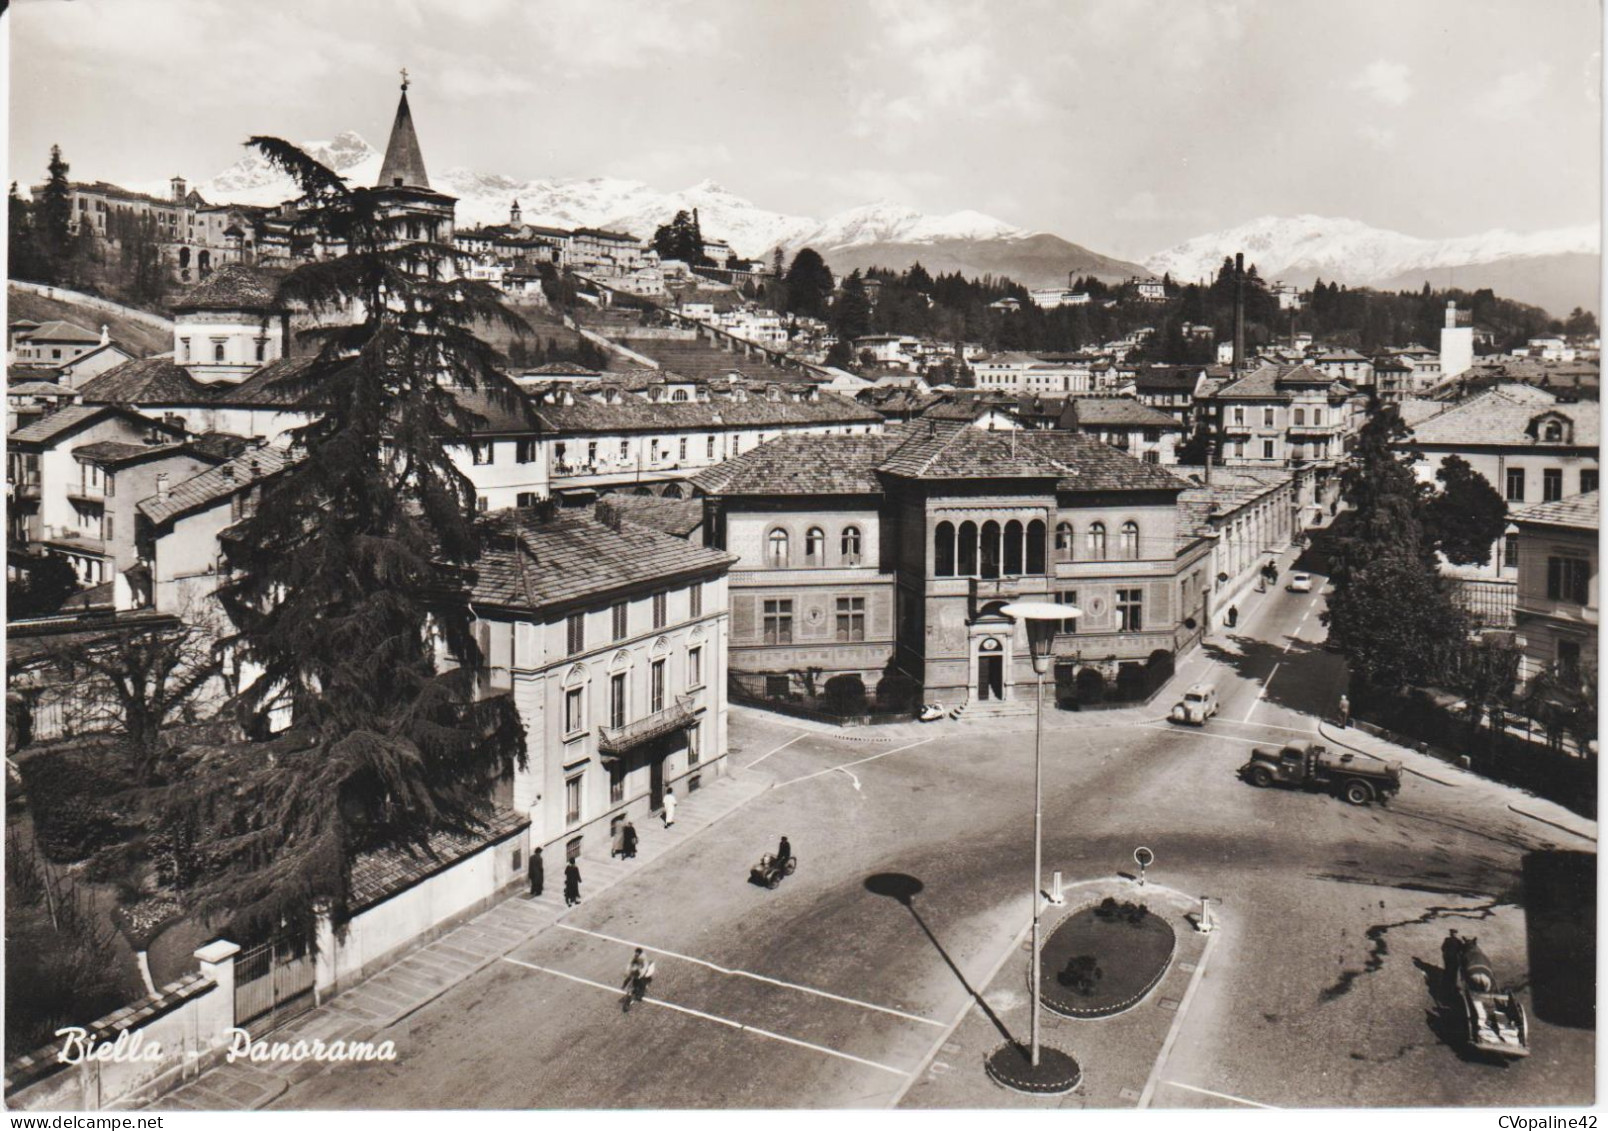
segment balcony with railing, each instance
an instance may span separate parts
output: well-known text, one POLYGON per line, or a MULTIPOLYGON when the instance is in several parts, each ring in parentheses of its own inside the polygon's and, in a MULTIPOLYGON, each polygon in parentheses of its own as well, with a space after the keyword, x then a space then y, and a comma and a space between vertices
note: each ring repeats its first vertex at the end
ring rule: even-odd
POLYGON ((41 475, 38 471, 26 473, 19 479, 12 481, 11 486, 12 497, 19 500, 37 500, 41 497, 42 489, 41 475))
POLYGON ((696 697, 692 695, 678 695, 666 707, 620 727, 600 726, 598 748, 601 754, 620 755, 633 748, 685 728, 693 723, 697 714, 696 697))

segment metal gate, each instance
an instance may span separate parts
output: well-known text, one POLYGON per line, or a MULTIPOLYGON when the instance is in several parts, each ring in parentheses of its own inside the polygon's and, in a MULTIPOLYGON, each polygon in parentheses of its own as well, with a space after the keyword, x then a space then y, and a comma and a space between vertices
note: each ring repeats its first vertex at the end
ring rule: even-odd
POLYGON ((235 961, 235 1009, 236 1025, 257 1037, 275 1029, 310 1009, 314 1004, 315 960, 312 954, 304 949, 299 953, 282 941, 274 941, 240 952, 235 961))

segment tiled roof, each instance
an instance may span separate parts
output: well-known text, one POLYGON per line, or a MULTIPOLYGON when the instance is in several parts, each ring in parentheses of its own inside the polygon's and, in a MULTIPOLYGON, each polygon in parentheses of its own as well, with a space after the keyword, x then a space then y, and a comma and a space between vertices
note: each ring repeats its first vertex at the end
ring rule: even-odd
POLYGON ((52 342, 61 342, 87 344, 100 342, 100 335, 75 324, 61 320, 51 320, 26 333, 25 338, 29 343, 52 342))
POLYGON ((482 419, 470 429, 477 434, 529 434, 538 430, 535 408, 518 390, 504 396, 484 389, 454 391, 453 397, 461 407, 482 419))
POLYGON ((304 394, 295 387, 293 379, 305 373, 313 364, 314 358, 301 357, 282 359, 264 365, 244 381, 234 385, 223 383, 211 387, 209 403, 232 406, 294 406, 301 403, 304 394))
POLYGON ((72 398, 78 395, 76 390, 55 382, 34 380, 22 382, 8 386, 5 391, 9 395, 51 396, 72 398))
POLYGON ((235 310, 266 311, 275 309, 278 286, 285 273, 281 270, 237 264, 232 264, 215 269, 207 280, 194 288, 172 305, 175 312, 198 310, 235 310))
POLYGON ((884 489, 875 469, 906 437, 887 434, 856 436, 831 435, 781 436, 733 459, 704 470, 692 478, 692 484, 709 495, 853 495, 880 494, 884 489))
POLYGON ((580 600, 595 600, 629 587, 651 584, 679 576, 704 573, 723 573, 737 558, 631 522, 622 522, 617 529, 586 513, 560 512, 550 517, 528 510, 500 512, 493 517, 500 531, 488 540, 475 566, 477 578, 472 597, 477 604, 536 610, 580 600))
POLYGON ((399 102, 376 187, 385 188, 398 185, 426 190, 430 187, 420 147, 414 127, 404 86, 399 102))
POLYGON ((1079 425, 1114 425, 1181 430, 1182 426, 1175 417, 1128 397, 1080 397, 1071 399, 1072 409, 1079 425))
POLYGON ((627 392, 619 404, 602 404, 583 394, 574 396, 574 404, 544 404, 533 406, 544 430, 569 434, 595 432, 647 431, 666 432, 686 430, 821 424, 870 424, 881 422, 881 415, 835 393, 821 392, 817 401, 783 399, 773 402, 763 395, 750 394, 744 402, 717 395, 706 401, 663 401, 655 403, 627 392))
POLYGON ((1353 391, 1350 386, 1308 365, 1293 366, 1265 364, 1218 389, 1213 396, 1219 399, 1269 399, 1284 395, 1293 386, 1324 386, 1331 395, 1345 395, 1353 391))
POLYGON ((84 401, 91 404, 172 405, 206 403, 213 399, 214 391, 211 387, 196 381, 169 356, 127 360, 85 383, 80 391, 84 401))
POLYGON ((172 518, 230 496, 242 487, 275 474, 284 468, 289 461, 282 450, 270 447, 259 447, 244 453, 224 463, 178 483, 171 488, 166 499, 153 495, 139 502, 138 508, 153 524, 160 525, 172 518))
POLYGON ((119 414, 138 422, 142 426, 156 427, 173 434, 182 434, 183 430, 115 406, 75 404, 67 405, 11 433, 8 438, 9 442, 48 442, 78 426, 86 423, 103 414, 119 414))
POLYGON ((485 819, 486 827, 474 833, 438 831, 429 834, 425 848, 418 851, 393 848, 358 854, 351 865, 351 901, 347 913, 353 914, 372 906, 442 871, 468 856, 510 838, 529 826, 529 818, 498 805, 485 819))
POLYGON ((1600 502, 1597 490, 1554 501, 1531 505, 1512 512, 1509 517, 1511 521, 1570 527, 1596 531, 1599 527, 1600 502))
POLYGON ((1416 397, 1404 397, 1399 400, 1396 405, 1401 420, 1410 428, 1433 416, 1445 411, 1451 406, 1444 402, 1416 397))
POLYGON ((1192 392, 1201 376, 1203 367, 1155 367, 1140 369, 1136 375, 1137 388, 1141 391, 1170 392, 1192 392))
POLYGON ((1534 447, 1540 442, 1530 429, 1539 416, 1559 414, 1573 422, 1573 440, 1566 447, 1597 447, 1600 442, 1600 407, 1595 403, 1557 403, 1546 405, 1519 402, 1497 389, 1476 396, 1414 426, 1411 444, 1507 446, 1534 447))
POLYGON ((221 461, 232 458, 247 449, 256 446, 256 442, 247 437, 230 433, 213 431, 203 434, 189 441, 189 447, 201 454, 221 461))
POLYGON ((677 537, 686 538, 703 523, 703 502, 697 498, 679 499, 648 495, 644 496, 613 494, 598 504, 611 506, 627 522, 648 527, 677 537))
POLYGON ((597 377, 601 375, 599 372, 579 365, 550 362, 533 368, 528 368, 522 371, 522 375, 526 376, 535 375, 556 375, 597 377))
POLYGON ((1185 484, 1159 466, 1145 463, 1087 435, 1054 430, 992 431, 971 427, 945 430, 941 428, 922 436, 919 431, 877 469, 901 478, 934 479, 1055 478, 1059 489, 1078 491, 1109 490, 1181 490, 1185 484))
POLYGON ((118 441, 102 441, 76 447, 71 453, 76 459, 89 461, 105 465, 111 465, 133 460, 156 454, 163 455, 176 454, 184 448, 181 444, 148 445, 118 441))

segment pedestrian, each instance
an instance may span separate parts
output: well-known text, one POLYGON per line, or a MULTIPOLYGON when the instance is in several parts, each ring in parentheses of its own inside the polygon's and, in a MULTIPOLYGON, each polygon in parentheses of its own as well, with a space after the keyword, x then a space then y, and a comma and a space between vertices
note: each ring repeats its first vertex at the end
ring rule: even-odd
POLYGON ((564 876, 564 894, 566 906, 572 906, 580 902, 580 890, 581 876, 576 860, 570 859, 566 866, 564 876))
POLYGON ((792 852, 789 840, 785 835, 781 837, 776 857, 776 862, 779 867, 784 866, 792 856, 792 852))
POLYGON ((1236 605, 1231 605, 1228 610, 1226 616, 1226 622, 1228 627, 1236 627, 1239 613, 1236 605))
POLYGON ((627 972, 622 984, 624 995, 622 1002, 622 1012, 628 1012, 632 1003, 640 1000, 645 991, 644 979, 648 965, 642 947, 636 948, 628 966, 627 972))
POLYGON ((541 847, 537 847, 533 851, 530 858, 527 871, 530 889, 530 896, 534 898, 539 897, 542 893, 544 881, 544 866, 541 847))
POLYGON ((633 859, 636 855, 638 839, 638 835, 633 823, 628 819, 624 823, 622 829, 622 852, 625 859, 633 859))
POLYGON ((1338 702, 1338 707, 1339 725, 1343 728, 1349 727, 1350 705, 1349 700, 1346 695, 1342 693, 1338 702))
POLYGON ((1446 989, 1449 995, 1456 993, 1458 978, 1457 971, 1462 959, 1464 944, 1456 929, 1451 929, 1441 945, 1442 960, 1446 989))
POLYGON ((616 822, 611 829, 611 858, 622 856, 624 852, 624 822, 616 822))
POLYGON ((673 826, 675 819, 676 798, 672 787, 667 787, 663 799, 663 822, 665 829, 673 826))

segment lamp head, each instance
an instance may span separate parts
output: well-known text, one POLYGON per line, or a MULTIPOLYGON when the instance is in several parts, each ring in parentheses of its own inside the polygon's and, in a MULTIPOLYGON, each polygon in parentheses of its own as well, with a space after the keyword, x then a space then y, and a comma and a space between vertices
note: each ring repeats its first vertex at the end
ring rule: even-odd
POLYGON ((999 611, 1015 620, 1025 621, 1033 667, 1036 674, 1043 675, 1048 671, 1052 655, 1054 637, 1061 623, 1081 616, 1081 610, 1074 606, 1049 602, 1017 601, 1002 605, 999 611))

